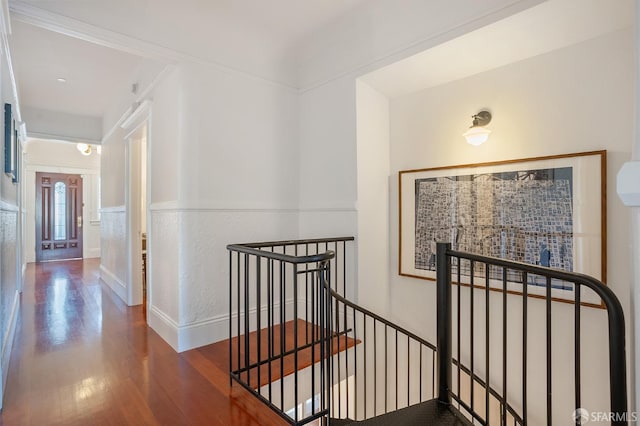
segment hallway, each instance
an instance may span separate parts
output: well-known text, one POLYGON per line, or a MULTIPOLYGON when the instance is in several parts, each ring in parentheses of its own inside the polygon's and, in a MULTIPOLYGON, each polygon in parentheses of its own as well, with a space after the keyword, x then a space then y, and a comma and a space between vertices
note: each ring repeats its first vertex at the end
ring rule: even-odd
POLYGON ((28 265, 9 371, 3 410, 0 420, 1 425, 48 425, 53 424, 76 425, 280 425, 286 423, 270 410, 256 401, 237 385, 230 391, 227 369, 228 345, 216 344, 178 354, 144 323, 141 306, 127 307, 99 278, 99 258, 82 261, 54 262, 28 265))

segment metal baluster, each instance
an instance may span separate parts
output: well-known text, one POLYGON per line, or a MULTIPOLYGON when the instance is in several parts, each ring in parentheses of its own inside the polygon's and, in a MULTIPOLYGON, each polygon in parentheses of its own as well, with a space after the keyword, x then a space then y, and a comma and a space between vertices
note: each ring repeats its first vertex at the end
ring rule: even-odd
POLYGON ((489 420, 490 410, 490 406, 489 402, 490 398, 490 325, 490 266, 485 263, 485 334, 486 332, 485 343, 486 349, 485 360, 485 418, 488 423, 489 420))
POLYGON ((347 408, 346 411, 346 417, 349 418, 349 409, 350 405, 349 392, 349 361, 348 346, 346 330, 348 330, 347 319, 347 308, 346 304, 343 304, 343 312, 345 332, 345 367, 346 399, 347 408))
MULTIPOLYGON (((456 314, 457 318, 457 358, 458 362, 456 372, 457 370, 457 395, 460 396, 461 392, 461 324, 461 265, 462 259, 458 257, 457 260, 456 270, 457 274, 456 278, 457 298, 457 310, 456 314)), ((457 405, 459 409, 460 407, 459 402, 457 405)))
POLYGON ((523 323, 523 329, 522 364, 523 370, 522 369, 523 378, 522 382, 523 384, 522 395, 523 415, 522 413, 523 424, 527 424, 527 323, 528 313, 527 309, 528 293, 528 276, 527 272, 523 272, 523 307, 522 311, 523 323))
MULTIPOLYGON (((578 283, 574 283, 575 300, 574 305, 574 374, 575 398, 575 409, 582 408, 581 401, 581 288, 578 283)), ((579 425, 578 419, 576 419, 576 425, 579 425)))
POLYGON ((232 386, 233 384, 233 360, 232 339, 233 333, 232 329, 233 321, 233 252, 229 250, 229 272, 230 270, 229 279, 229 373, 230 371, 229 380, 229 385, 232 386))
POLYGON ((410 364, 411 366, 410 357, 410 339, 408 335, 407 337, 407 406, 410 406, 410 364))
POLYGON ((238 253, 237 262, 237 281, 236 279, 237 286, 237 292, 238 298, 236 320, 237 318, 237 336, 236 340, 237 344, 237 359, 238 379, 240 379, 241 359, 241 305, 241 268, 240 253, 238 253))
POLYGON ((373 321, 373 325, 374 347, 374 374, 373 372, 374 378, 374 416, 376 416, 378 412, 377 411, 377 375, 378 370, 377 365, 377 337, 376 320, 374 317, 373 321))
MULTIPOLYGON (((298 355, 298 322, 298 265, 293 263, 293 311, 294 347, 294 405, 295 421, 298 421, 298 399, 299 392, 298 355)), ((297 246, 296 244, 295 249, 297 256, 297 246)))
POLYGON ((507 367, 508 363, 507 338, 507 270, 503 266, 502 270, 503 274, 502 282, 503 302, 502 322, 503 342, 503 373, 502 371, 503 386, 501 406, 501 425, 506 426, 507 406, 507 367))
POLYGON ((367 336, 367 318, 363 314, 363 336, 364 344, 363 348, 364 368, 364 372, 363 376, 364 380, 364 384, 363 388, 364 392, 364 399, 363 397, 364 405, 364 419, 366 419, 368 414, 367 413, 367 400, 368 402, 367 393, 367 378, 368 376, 367 371, 368 367, 367 362, 367 345, 368 341, 367 336))
MULTIPOLYGON (((337 352, 337 366, 338 388, 337 396, 338 400, 338 415, 340 418, 342 414, 341 405, 342 395, 340 381, 341 383, 341 341, 341 334, 343 330, 340 325, 339 310, 339 303, 336 299, 336 309, 335 316, 336 326, 337 334, 336 332, 337 352)), ((337 282, 336 287, 337 289, 337 282)))
POLYGON ((274 303, 273 284, 274 275, 273 274, 273 260, 268 258, 267 265, 267 296, 268 300, 267 313, 267 320, 268 340, 267 344, 268 348, 268 356, 269 360, 268 365, 268 384, 269 402, 272 402, 272 377, 273 349, 273 329, 274 325, 273 310, 274 303))
POLYGON ((384 372, 385 372, 384 377, 384 399, 385 403, 384 408, 384 412, 387 413, 388 411, 388 331, 388 327, 385 323, 384 328, 384 363, 385 367, 384 372))
POLYGON ((422 397, 422 393, 423 373, 422 363, 423 361, 423 354, 422 350, 423 344, 419 343, 419 393, 419 402, 423 401, 422 397))
MULTIPOLYGON (((284 355, 286 351, 286 332, 285 334, 286 320, 285 308, 286 302, 286 271, 284 261, 279 261, 280 271, 280 355, 280 381, 281 403, 281 411, 284 411, 284 399, 285 394, 284 385, 284 355)), ((285 250, 283 246, 283 251, 285 250)))
POLYGON ((346 242, 344 241, 342 242, 343 248, 342 252, 343 260, 342 268, 343 274, 343 296, 347 298, 346 285, 347 280, 346 271, 346 242))
POLYGON ((395 408, 397 411, 398 407, 398 375, 399 377, 398 368, 399 361, 398 358, 398 332, 396 329, 395 336, 395 408))
POLYGON ((249 268, 250 258, 247 254, 244 257, 244 269, 245 277, 244 275, 245 290, 244 288, 245 300, 244 322, 245 328, 245 365, 247 376, 247 383, 250 387, 251 384, 250 379, 250 338, 249 297, 250 292, 249 289, 249 268))
POLYGON ((257 356, 256 354, 257 362, 257 392, 261 394, 261 338, 262 333, 261 326, 261 266, 262 258, 256 255, 256 310, 257 320, 256 324, 257 336, 257 356))
POLYGON ((546 376, 547 382, 547 399, 546 403, 547 415, 547 425, 552 426, 552 341, 551 322, 552 318, 551 305, 552 300, 551 297, 551 278, 547 276, 546 283, 546 350, 547 372, 546 376))
POLYGON ((354 413, 354 420, 358 420, 358 384, 358 368, 357 370, 358 362, 357 352, 358 346, 358 335, 357 324, 358 320, 355 308, 352 308, 353 316, 353 324, 354 348, 354 398, 355 402, 354 413))
POLYGON ((474 262, 472 259, 470 262, 470 331, 470 405, 471 409, 475 412, 474 401, 475 403, 474 393, 475 395, 474 388, 475 379, 474 368, 474 287, 475 283, 474 276, 474 262))

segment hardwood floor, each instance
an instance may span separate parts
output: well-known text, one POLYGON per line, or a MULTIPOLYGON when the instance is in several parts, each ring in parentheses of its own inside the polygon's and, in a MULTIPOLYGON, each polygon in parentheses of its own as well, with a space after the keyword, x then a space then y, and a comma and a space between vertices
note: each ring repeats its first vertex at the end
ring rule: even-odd
POLYGON ((284 421, 237 385, 230 389, 227 368, 227 351, 216 351, 212 345, 178 354, 152 330, 146 326, 141 307, 127 307, 99 278, 99 259, 29 264, 16 332, 0 424, 7 425, 250 425, 285 425, 284 421))

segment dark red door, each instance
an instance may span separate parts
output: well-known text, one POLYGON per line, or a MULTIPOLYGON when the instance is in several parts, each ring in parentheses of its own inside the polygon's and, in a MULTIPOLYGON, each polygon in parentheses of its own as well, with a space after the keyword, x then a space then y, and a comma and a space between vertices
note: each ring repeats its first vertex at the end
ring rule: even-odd
POLYGON ((41 261, 82 258, 82 179, 80 175, 36 172, 36 262, 41 261))

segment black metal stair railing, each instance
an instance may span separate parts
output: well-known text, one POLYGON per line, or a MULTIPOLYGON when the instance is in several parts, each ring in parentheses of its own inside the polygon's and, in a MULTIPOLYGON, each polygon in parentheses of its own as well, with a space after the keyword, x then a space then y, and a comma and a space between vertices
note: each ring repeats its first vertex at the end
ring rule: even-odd
POLYGON ((342 347, 349 343, 343 332, 330 332, 326 325, 324 301, 321 297, 321 278, 331 280, 332 289, 341 294, 349 293, 346 265, 353 256, 348 244, 354 237, 346 237, 228 245, 230 278, 229 285, 229 358, 230 380, 244 387, 291 424, 303 425, 329 414, 329 402, 327 394, 330 356, 328 341, 342 342, 342 347))
POLYGON ((329 397, 330 401, 330 418, 335 419, 365 420, 433 399, 435 395, 436 347, 415 334, 348 300, 331 290, 325 289, 327 327, 330 333, 334 330, 345 330, 346 336, 356 343, 348 350, 340 347, 341 340, 328 341, 331 346, 330 352, 335 354, 330 361, 329 397))
MULTIPOLYGON (((304 424, 323 418, 330 422, 368 424, 404 424, 392 416, 424 405, 426 413, 437 404, 463 420, 459 424, 524 425, 582 423, 579 415, 572 420, 570 410, 582 408, 584 386, 582 349, 602 342, 587 342, 582 338, 583 294, 588 289, 598 295, 607 313, 608 323, 609 416, 614 426, 628 425, 624 318, 621 306, 611 289, 591 277, 527 264, 454 251, 449 244, 438 243, 437 264, 437 299, 432 307, 437 311, 437 346, 433 345, 415 334, 350 301, 348 295, 354 291, 347 283, 356 276, 350 268, 354 263, 353 248, 346 245, 353 237, 252 244, 229 245, 230 363, 231 381, 242 385, 291 424, 304 424), (573 361, 570 366, 565 355, 560 368, 574 371, 572 404, 562 405, 555 400, 553 371, 560 371, 553 361, 558 349, 554 344, 554 318, 560 316, 551 308, 555 301, 552 287, 559 279, 573 289, 572 307, 563 303, 559 310, 573 309, 573 361), (544 291, 535 302, 530 300, 527 277, 537 276, 544 291), (544 359, 528 359, 533 345, 544 346, 544 359), (541 309, 544 313, 544 321, 531 324, 541 309), (545 332, 542 344, 531 337, 545 332), (538 385, 543 377, 547 386, 541 392, 538 385)), ((602 368, 591 360, 588 369, 602 368)))
MULTIPOLYGON (((452 404, 478 424, 520 425, 535 424, 579 424, 590 419, 579 416, 589 415, 582 403, 584 367, 582 363, 584 335, 590 332, 582 327, 582 297, 588 289, 598 295, 607 313, 608 326, 608 366, 590 365, 588 369, 609 368, 609 411, 601 410, 612 426, 628 425, 625 340, 625 327, 622 306, 612 290, 601 282, 589 276, 507 260, 454 251, 449 243, 437 243, 437 295, 438 317, 437 321, 438 373, 439 377, 438 398, 443 404, 452 404), (573 310, 573 354, 562 353, 562 364, 553 362, 558 353, 553 344, 554 325, 552 312, 555 299, 552 292, 553 282, 562 281, 573 289, 573 298, 557 305, 573 310), (555 369, 574 370, 573 406, 554 411, 554 373, 555 369), (544 286, 544 294, 537 294, 536 308, 543 306, 544 318, 543 324, 532 324, 532 303, 528 288, 531 276, 539 277, 544 286), (538 366, 544 365, 544 390, 534 395, 532 381, 540 382, 541 374, 534 369, 534 363, 538 366), (528 354, 534 342, 544 346, 544 359, 530 360, 528 354), (542 398, 544 409, 531 412, 528 408, 532 400, 542 398), (509 341, 510 332, 516 324, 520 329, 519 341, 509 341), (544 330, 544 338, 535 340, 532 329, 540 334, 540 329, 544 330), (492 370, 492 358, 497 358, 501 368, 492 370), (509 316, 509 307, 516 307, 515 318, 509 316), (521 354, 517 362, 513 361, 512 350, 521 354), (519 284, 519 291, 514 291, 508 285, 519 284), (462 389, 465 382, 473 384, 466 391, 462 389), (491 345, 494 333, 500 343, 491 345), (489 384, 494 382, 501 392, 497 392, 489 384), (513 277, 520 277, 515 284, 513 277)), ((590 341, 591 345, 602 345, 602 341, 590 341)))

